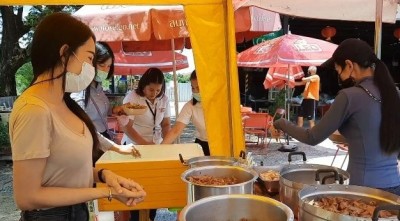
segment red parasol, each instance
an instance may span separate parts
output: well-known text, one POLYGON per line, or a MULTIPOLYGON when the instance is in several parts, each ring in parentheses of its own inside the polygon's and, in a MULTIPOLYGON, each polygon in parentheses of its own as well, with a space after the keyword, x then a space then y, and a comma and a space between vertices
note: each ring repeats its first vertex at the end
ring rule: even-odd
POLYGON ((300 65, 288 65, 290 66, 284 65, 286 66, 276 66, 270 67, 268 71, 265 79, 263 84, 266 90, 267 89, 272 88, 276 88, 281 89, 285 87, 287 81, 287 85, 291 88, 295 88, 295 79, 299 79, 303 77, 304 73, 300 65))
POLYGON ((309 66, 313 65, 317 66, 321 64, 332 56, 332 54, 337 47, 337 45, 329 42, 318 39, 298 35, 290 34, 286 34, 286 35, 270 40, 266 41, 238 54, 238 66, 249 67, 269 67, 279 65, 294 65, 309 66))
MULTIPOLYGON (((132 6, 120 5, 116 6, 108 5, 87 5, 78 10, 74 15, 79 18, 90 27, 95 34, 98 41, 122 41, 124 50, 127 51, 143 51, 166 50, 171 50, 171 43, 170 39, 174 39, 175 43, 174 49, 182 49, 191 45, 188 38, 189 34, 185 17, 184 11, 182 6, 132 6)), ((276 31, 281 29, 280 17, 278 13, 273 12, 253 6, 239 7, 235 12, 235 20, 236 36, 237 42, 242 42, 264 34, 270 32, 276 31)))
MULTIPOLYGON (((132 52, 126 53, 122 52, 114 53, 115 59, 115 64, 114 62, 115 70, 115 74, 120 75, 140 75, 144 73, 149 67, 156 67, 160 69, 164 72, 169 72, 173 71, 173 57, 170 51, 153 51, 151 52, 132 52)), ((175 56, 176 70, 188 68, 188 62, 186 56, 175 52, 175 56)))
POLYGON ((274 12, 273 12, 253 6, 247 6, 245 7, 241 7, 236 10, 234 15, 235 19, 236 43, 241 42, 255 38, 270 32, 278 31, 282 28, 279 14, 274 12))
POLYGON ((238 66, 249 67, 266 67, 270 68, 265 80, 264 85, 266 88, 275 87, 282 88, 284 85, 286 81, 289 87, 294 87, 294 79, 297 79, 303 76, 303 72, 300 66, 309 66, 313 65, 318 66, 331 57, 337 45, 329 42, 313 38, 291 34, 286 34, 286 35, 270 40, 254 46, 238 54, 238 66))

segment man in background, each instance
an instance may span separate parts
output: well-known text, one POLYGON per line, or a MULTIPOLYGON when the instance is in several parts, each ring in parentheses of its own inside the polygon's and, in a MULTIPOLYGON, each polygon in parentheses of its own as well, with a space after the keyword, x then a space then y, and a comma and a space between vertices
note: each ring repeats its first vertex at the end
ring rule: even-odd
POLYGON ((304 122, 304 118, 305 118, 309 121, 310 127, 311 129, 315 124, 315 117, 316 107, 318 103, 319 99, 320 81, 320 77, 316 74, 318 69, 314 66, 310 66, 308 69, 308 76, 303 78, 301 82, 296 83, 296 85, 305 85, 305 88, 303 94, 303 101, 302 101, 300 110, 298 116, 297 125, 301 127, 302 127, 304 122))

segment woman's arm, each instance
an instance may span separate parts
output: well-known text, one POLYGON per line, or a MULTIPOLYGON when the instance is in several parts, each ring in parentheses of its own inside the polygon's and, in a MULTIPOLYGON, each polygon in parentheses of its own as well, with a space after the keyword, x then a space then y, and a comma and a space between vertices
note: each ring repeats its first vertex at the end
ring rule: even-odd
POLYGON ((306 81, 295 81, 295 86, 301 86, 306 85, 306 81))
POLYGON ((314 82, 319 80, 320 79, 318 75, 310 75, 312 76, 302 78, 302 81, 305 82, 314 82))
POLYGON ((40 159, 22 160, 14 161, 13 168, 13 182, 15 202, 20 210, 29 210, 61 206, 71 205, 84 202, 95 199, 108 197, 109 191, 107 188, 72 188, 50 187, 43 187, 41 184, 46 164, 46 158, 42 158, 40 159))
POLYGON ((146 194, 139 185, 126 179, 114 175, 111 171, 105 174, 105 178, 111 189, 108 187, 96 188, 74 188, 52 187, 43 187, 41 183, 46 163, 46 158, 23 160, 14 161, 13 168, 13 184, 15 201, 19 209, 24 210, 28 210, 73 205, 95 199, 104 198, 108 198, 111 190, 111 195, 124 203, 132 205, 141 200, 146 194), (119 188, 116 182, 117 180, 119 183, 119 188))
POLYGON ((161 144, 169 144, 173 143, 176 139, 177 137, 181 135, 183 131, 186 126, 187 125, 181 122, 177 121, 171 130, 169 130, 169 131, 163 140, 161 144))
POLYGON ((316 145, 324 140, 330 136, 333 132, 337 130, 348 117, 348 104, 349 106, 347 95, 341 91, 338 96, 337 96, 329 109, 317 124, 311 129, 300 127, 282 118, 274 122, 275 129, 280 129, 299 141, 311 145, 316 145))
POLYGON ((163 137, 167 137, 166 136, 170 130, 171 128, 170 117, 167 117, 163 118, 163 119, 161 123, 163 137))
POLYGON ((110 140, 103 136, 99 133, 97 133, 98 138, 100 143, 100 149, 105 152, 109 150, 122 154, 128 155, 132 155, 135 157, 140 157, 141 155, 139 151, 137 150, 133 144, 121 145, 117 144, 111 140, 110 140))

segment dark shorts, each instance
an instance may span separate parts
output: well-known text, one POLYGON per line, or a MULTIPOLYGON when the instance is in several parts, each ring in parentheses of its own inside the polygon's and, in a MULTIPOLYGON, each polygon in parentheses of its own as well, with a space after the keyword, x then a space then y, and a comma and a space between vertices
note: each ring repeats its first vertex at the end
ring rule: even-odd
POLYGON ((22 211, 20 221, 89 221, 89 216, 88 209, 86 203, 83 203, 74 205, 71 206, 57 207, 49 209, 43 210, 22 211))
POLYGON ((311 120, 315 119, 315 113, 317 101, 312 99, 303 99, 303 101, 302 101, 299 113, 299 117, 303 117, 307 119, 307 120, 311 120))

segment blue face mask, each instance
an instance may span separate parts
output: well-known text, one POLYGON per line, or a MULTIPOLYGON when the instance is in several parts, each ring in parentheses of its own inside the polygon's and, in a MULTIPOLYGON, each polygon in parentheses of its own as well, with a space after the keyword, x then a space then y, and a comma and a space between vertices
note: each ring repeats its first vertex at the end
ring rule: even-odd
POLYGON ((201 98, 200 93, 192 93, 193 98, 195 99, 199 102, 201 102, 201 98))

